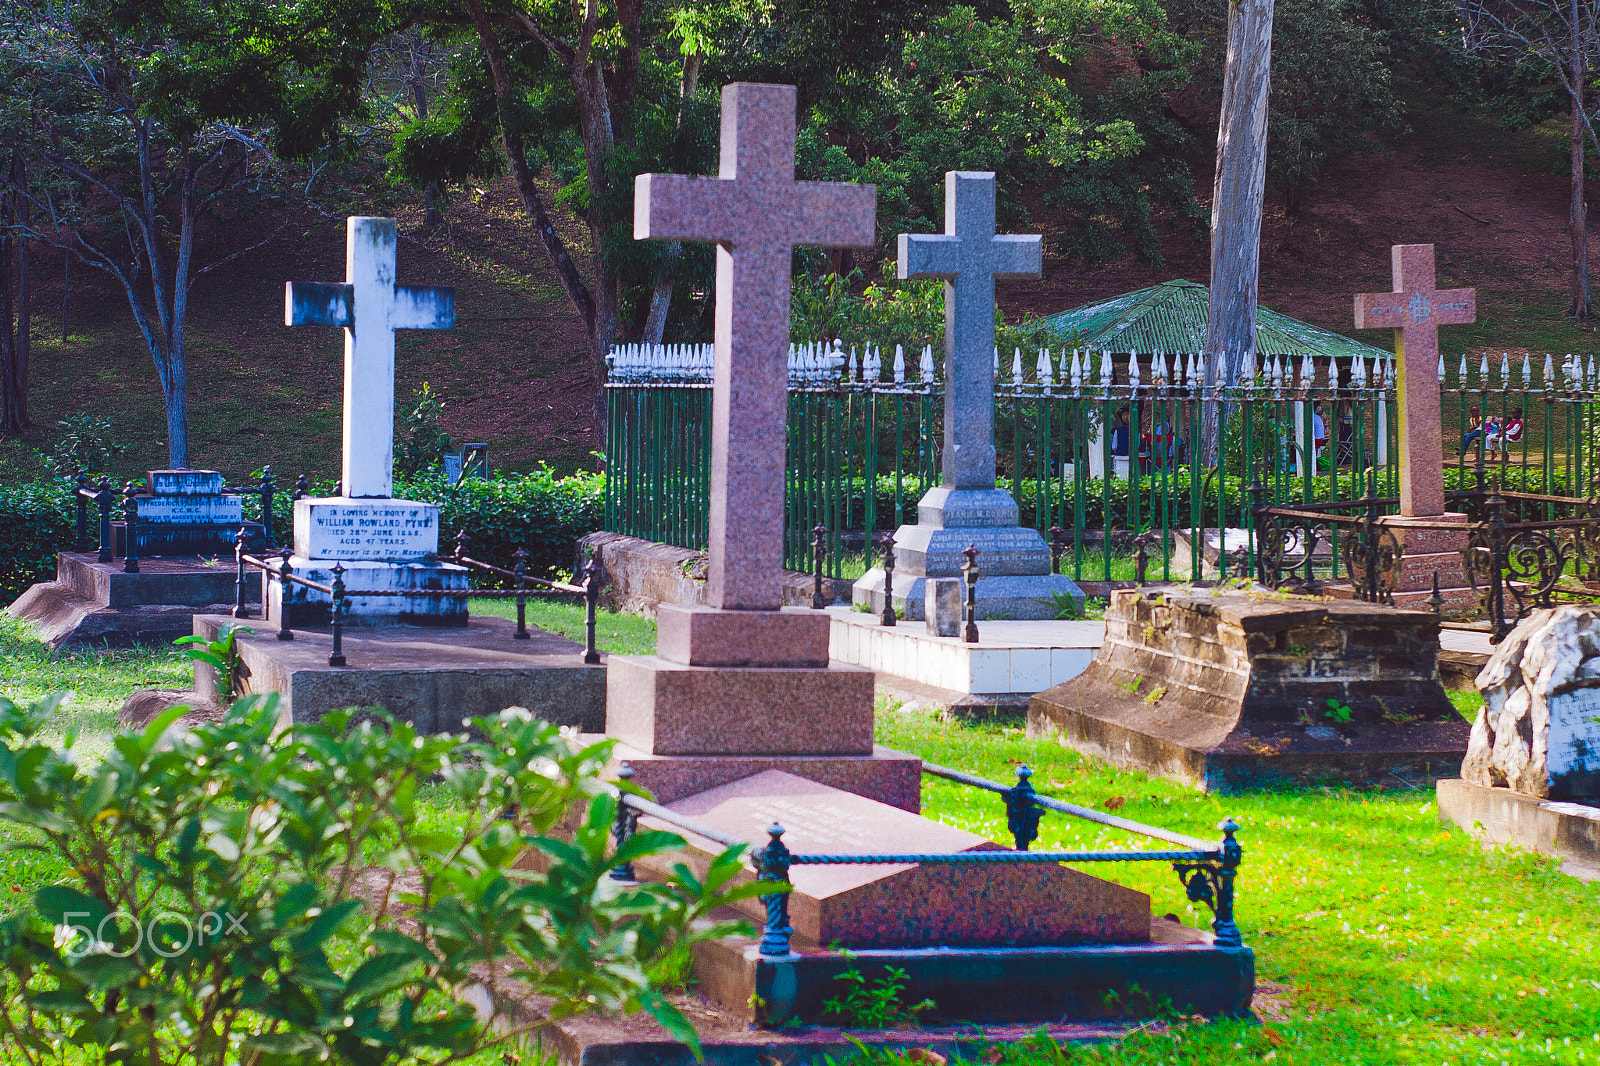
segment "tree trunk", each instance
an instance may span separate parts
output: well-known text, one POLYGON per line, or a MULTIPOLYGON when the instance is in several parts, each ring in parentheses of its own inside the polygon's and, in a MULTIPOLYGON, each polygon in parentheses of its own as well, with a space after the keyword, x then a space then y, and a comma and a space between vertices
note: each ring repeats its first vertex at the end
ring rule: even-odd
MULTIPOLYGON (((1223 86, 1211 223, 1211 269, 1206 346, 1206 388, 1209 395, 1221 383, 1236 383, 1245 364, 1254 365, 1261 223, 1264 195, 1273 10, 1273 0, 1233 0, 1229 7, 1227 59, 1223 86)), ((1215 403, 1203 404, 1202 453, 1205 463, 1214 465, 1218 451, 1218 411, 1215 403)))
MULTIPOLYGON (((17 261, 16 307, 17 327, 11 387, 14 392, 16 417, 21 431, 29 428, 33 425, 28 410, 28 386, 31 358, 31 319, 30 242, 24 234, 17 239, 16 255, 17 261)), ((25 188, 27 177, 25 160, 19 153, 13 160, 13 181, 19 190, 25 188)), ((28 199, 19 193, 17 199, 17 219, 25 234, 30 224, 28 199)))
POLYGON ((1571 56, 1570 94, 1571 116, 1570 184, 1568 227, 1573 259, 1573 275, 1569 313, 1577 320, 1587 319, 1592 312, 1587 244, 1585 179, 1584 79, 1584 51, 1581 46, 1578 0, 1571 0, 1570 8, 1571 56))
MULTIPOLYGON (((425 80, 425 66, 422 59, 413 48, 413 60, 410 80, 415 112, 418 122, 426 122, 428 113, 425 80)), ((422 191, 425 213, 424 226, 430 229, 436 229, 444 224, 444 217, 438 206, 439 194, 438 181, 429 183, 422 191)))
MULTIPOLYGON (((512 88, 508 65, 492 24, 485 13, 480 0, 465 0, 464 5, 483 46, 497 101, 502 110, 500 129, 502 148, 521 202, 574 307, 584 320, 592 361, 602 367, 615 320, 614 298, 609 301, 611 316, 608 322, 600 307, 600 302, 585 284, 564 243, 553 227, 526 159, 521 132, 505 111, 512 88)), ((602 441, 604 430, 604 388, 596 388, 595 427, 602 441)), ((597 249, 596 287, 602 294, 611 286, 597 249)), ((580 109, 588 103, 580 93, 580 109)))
POLYGON ((21 431, 20 421, 17 417, 13 387, 15 372, 16 350, 14 333, 12 256, 14 213, 19 198, 14 189, 7 189, 0 199, 0 432, 8 436, 17 436, 21 431))
MULTIPOLYGON (((662 343, 672 295, 676 282, 676 262, 681 250, 680 242, 671 242, 665 253, 665 263, 656 278, 650 304, 649 312, 641 339, 644 343, 655 345, 662 343)), ((699 75, 704 57, 696 51, 683 55, 676 134, 674 145, 674 168, 680 171, 686 168, 687 138, 683 127, 688 103, 696 95, 699 75)))

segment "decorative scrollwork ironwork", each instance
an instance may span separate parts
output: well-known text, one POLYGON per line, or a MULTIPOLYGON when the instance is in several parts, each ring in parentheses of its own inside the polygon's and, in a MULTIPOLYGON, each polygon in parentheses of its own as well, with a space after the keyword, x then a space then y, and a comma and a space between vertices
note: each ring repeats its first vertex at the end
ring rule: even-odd
POLYGON ((1312 569, 1318 544, 1326 537, 1326 532, 1314 524, 1300 519, 1288 519, 1269 511, 1257 517, 1257 540, 1256 555, 1258 580, 1275 588, 1287 585, 1298 586, 1313 590, 1317 583, 1312 569))
POLYGON ((1187 897, 1191 902, 1202 903, 1215 912, 1220 869, 1217 865, 1206 863, 1174 863, 1174 870, 1185 888, 1187 897))
POLYGON ((1357 596, 1368 602, 1393 605, 1393 594, 1400 579, 1403 548, 1392 529, 1375 521, 1363 520, 1358 526, 1342 528, 1340 543, 1347 573, 1355 587, 1357 596))

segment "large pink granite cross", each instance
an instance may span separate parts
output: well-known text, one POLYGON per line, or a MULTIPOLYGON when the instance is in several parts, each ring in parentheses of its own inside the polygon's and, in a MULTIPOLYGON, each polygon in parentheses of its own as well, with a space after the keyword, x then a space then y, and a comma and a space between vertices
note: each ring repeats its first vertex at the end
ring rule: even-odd
POLYGON ((1354 305, 1356 328, 1394 328, 1398 383, 1398 431, 1400 468, 1400 515, 1410 517, 1430 517, 1445 514, 1438 360, 1438 326, 1475 321, 1475 289, 1435 290, 1434 245, 1392 245, 1393 293, 1357 294, 1354 305))
POLYGON ((708 603, 723 609, 772 610, 781 606, 780 576, 783 551, 787 389, 792 248, 802 244, 836 247, 872 245, 874 236, 875 186, 795 180, 796 90, 791 86, 734 82, 722 92, 720 171, 717 178, 646 174, 636 177, 634 234, 636 238, 717 242, 711 479, 708 546, 708 603))

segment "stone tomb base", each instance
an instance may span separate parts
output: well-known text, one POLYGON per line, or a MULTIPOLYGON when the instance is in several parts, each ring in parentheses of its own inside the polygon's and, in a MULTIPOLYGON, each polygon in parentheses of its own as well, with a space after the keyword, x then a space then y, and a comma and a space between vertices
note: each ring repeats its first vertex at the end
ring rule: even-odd
POLYGON ((1124 767, 1143 770, 1208 790, 1229 790, 1285 781, 1416 784, 1458 771, 1470 729, 1454 710, 1437 678, 1438 623, 1431 613, 1347 601, 1289 597, 1264 591, 1215 593, 1181 587, 1156 591, 1118 590, 1106 617, 1106 643, 1084 675, 1032 697, 1028 719, 1031 737, 1057 737, 1064 745, 1124 767))
MULTIPOLYGON (((235 599, 235 570, 230 560, 226 565, 197 557, 140 559, 140 573, 124 574, 122 560, 100 563, 95 552, 59 553, 57 580, 36 584, 6 608, 10 614, 36 624, 38 637, 53 648, 85 644, 123 646, 139 643, 166 644, 192 632, 196 612, 229 612, 235 599)), ((247 602, 258 603, 258 586, 247 582, 247 602)))
MULTIPOLYGON (((838 976, 853 965, 874 981, 885 965, 906 969, 908 986, 900 998, 908 1005, 931 997, 936 1004, 923 1021, 1003 1023, 1091 1019, 1138 1011, 1165 996, 1181 1007, 1209 1014, 1246 1012, 1254 987, 1253 953, 1247 948, 1217 948, 1210 935, 1166 919, 1151 920, 1149 896, 1065 865, 843 865, 791 866, 789 905, 793 952, 784 958, 763 957, 748 937, 696 945, 697 989, 739 1020, 764 1026, 821 1020, 825 1001, 839 994, 838 976), (1110 994, 1125 998, 1121 1009, 1107 1003, 1110 994)), ((784 826, 786 844, 797 854, 934 853, 1003 849, 981 837, 789 774, 770 771, 668 804, 673 810, 758 847, 775 820, 784 826)), ((701 871, 722 845, 687 833, 689 868, 701 871)), ((634 864, 644 879, 666 878, 681 852, 634 864)), ((765 915, 759 899, 738 903, 738 913, 759 927, 765 915)), ((640 825, 683 832, 647 816, 640 825)))
MULTIPOLYGON (((385 626, 394 625, 456 627, 468 625, 467 597, 441 594, 445 592, 462 593, 470 588, 470 572, 465 566, 439 561, 394 562, 371 561, 345 561, 343 578, 347 589, 347 624, 353 626, 385 626), (363 592, 442 593, 438 595, 363 595, 363 592)), ((286 605, 283 600, 282 582, 262 573, 260 578, 269 618, 277 620, 286 609, 291 628, 329 624, 333 600, 328 595, 302 585, 294 585, 286 605)), ((335 562, 310 560, 296 555, 290 559, 293 575, 331 587, 335 562)), ((271 572, 282 569, 280 559, 265 560, 271 572)))
POLYGON ((826 610, 831 619, 830 654, 835 660, 933 687, 971 695, 1031 694, 1073 678, 1088 668, 1103 640, 1104 624, 1096 621, 991 621, 980 624, 979 643, 967 645, 961 637, 943 637, 930 633, 924 621, 904 621, 891 628, 882 626, 878 616, 840 607, 826 610))
POLYGON ((1458 779, 1439 780, 1437 788, 1440 821, 1457 826, 1487 842, 1541 852, 1563 860, 1563 871, 1588 880, 1600 880, 1600 804, 1552 801, 1503 788, 1489 787, 1458 779))
MULTIPOLYGON (((600 730, 604 719, 606 666, 583 664, 581 645, 531 627, 529 640, 513 640, 514 622, 496 617, 473 617, 467 626, 446 629, 403 626, 347 629, 342 644, 349 665, 338 669, 327 664, 332 639, 327 629, 294 629, 291 641, 279 641, 277 624, 256 619, 237 620, 227 615, 196 615, 192 631, 213 640, 223 625, 248 624, 256 635, 238 638, 243 693, 279 692, 287 719, 312 722, 330 711, 350 707, 380 707, 428 732, 460 731, 464 719, 492 714, 517 705, 548 721, 593 732, 600 730)), ((204 696, 215 697, 215 676, 209 667, 196 663, 196 689, 204 696)))

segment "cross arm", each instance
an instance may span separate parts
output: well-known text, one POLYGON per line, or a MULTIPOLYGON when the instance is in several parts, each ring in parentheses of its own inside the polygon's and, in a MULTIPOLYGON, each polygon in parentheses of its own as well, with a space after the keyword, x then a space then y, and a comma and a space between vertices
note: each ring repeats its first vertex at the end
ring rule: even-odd
POLYGON ((963 240, 957 236, 936 234, 903 234, 898 235, 897 276, 900 280, 931 278, 951 280, 963 271, 962 254, 963 240))
POLYGON ((660 239, 702 241, 729 239, 725 234, 727 209, 734 182, 726 179, 668 174, 639 174, 635 180, 634 239, 660 239))
POLYGON ((455 291, 453 287, 438 287, 397 285, 391 320, 392 328, 419 329, 449 329, 455 325, 455 291))
POLYGON ((999 235, 992 238, 991 246, 994 276, 1004 278, 1036 278, 1042 276, 1042 237, 1038 235, 999 235))
POLYGON ((1355 327, 1359 329, 1394 327, 1409 325, 1404 294, 1396 293, 1356 294, 1354 298, 1355 327))
POLYGON ((1435 314, 1433 320, 1441 324, 1461 324, 1475 322, 1475 289, 1438 290, 1433 295, 1435 314))
POLYGON ((353 325, 353 286, 346 283, 287 282, 285 296, 285 326, 313 325, 347 327, 353 325))

